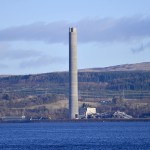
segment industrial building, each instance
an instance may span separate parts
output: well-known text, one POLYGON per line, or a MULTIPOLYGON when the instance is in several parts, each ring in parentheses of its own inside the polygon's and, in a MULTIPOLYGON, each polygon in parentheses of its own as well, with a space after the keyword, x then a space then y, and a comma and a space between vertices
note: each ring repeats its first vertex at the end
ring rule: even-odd
POLYGON ((88 117, 92 115, 96 115, 96 108, 86 107, 87 108, 81 108, 80 111, 79 115, 80 113, 80 118, 83 118, 88 119, 88 117))

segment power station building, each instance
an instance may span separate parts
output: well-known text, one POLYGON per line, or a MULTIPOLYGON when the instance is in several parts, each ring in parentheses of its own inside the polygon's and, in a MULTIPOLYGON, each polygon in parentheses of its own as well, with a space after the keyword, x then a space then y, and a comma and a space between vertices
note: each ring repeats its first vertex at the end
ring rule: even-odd
POLYGON ((78 76, 77 59, 77 33, 76 28, 71 28, 73 27, 69 28, 69 118, 72 119, 77 119, 79 114, 78 103, 78 76))

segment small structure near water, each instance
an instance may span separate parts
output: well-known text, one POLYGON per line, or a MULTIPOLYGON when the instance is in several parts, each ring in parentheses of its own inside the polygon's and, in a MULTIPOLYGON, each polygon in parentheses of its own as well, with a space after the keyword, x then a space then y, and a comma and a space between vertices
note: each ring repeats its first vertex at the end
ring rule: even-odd
POLYGON ((124 112, 117 111, 113 114, 113 118, 126 119, 132 119, 133 117, 129 115, 128 115, 124 112))
POLYGON ((80 118, 82 119, 83 118, 87 119, 89 116, 97 114, 96 113, 96 108, 93 108, 88 107, 84 108, 81 108, 80 111, 80 118))
POLYGON ((5 122, 12 122, 21 121, 25 121, 26 120, 26 116, 22 115, 24 116, 7 116, 1 117, 1 120, 5 122))

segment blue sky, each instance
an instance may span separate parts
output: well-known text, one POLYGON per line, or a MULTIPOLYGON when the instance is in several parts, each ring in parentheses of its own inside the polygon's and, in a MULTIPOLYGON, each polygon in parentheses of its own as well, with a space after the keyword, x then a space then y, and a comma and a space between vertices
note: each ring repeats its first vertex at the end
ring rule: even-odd
POLYGON ((106 67, 115 65, 137 63, 150 61, 150 0, 78 0, 75 1, 69 0, 0 0, 0 74, 31 74, 61 71, 68 71, 68 61, 69 57, 68 46, 68 35, 69 27, 72 26, 77 28, 78 36, 78 68, 81 69, 85 68, 106 67))

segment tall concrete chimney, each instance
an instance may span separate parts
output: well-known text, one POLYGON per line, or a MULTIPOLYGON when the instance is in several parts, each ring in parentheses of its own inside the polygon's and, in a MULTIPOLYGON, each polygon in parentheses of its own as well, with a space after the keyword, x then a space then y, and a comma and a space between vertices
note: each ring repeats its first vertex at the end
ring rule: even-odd
POLYGON ((73 27, 69 28, 69 114, 70 119, 74 119, 78 118, 79 111, 78 108, 78 77, 77 60, 77 33, 76 28, 71 28, 73 27))

